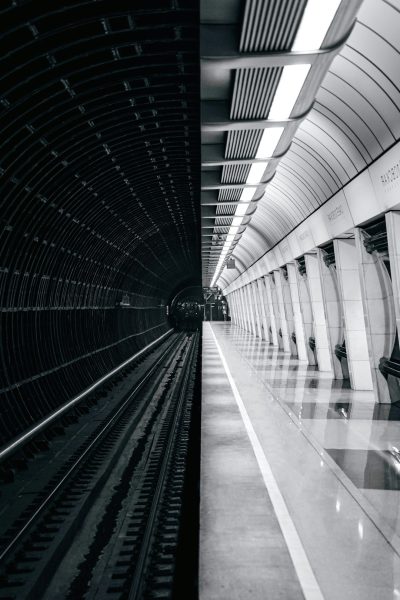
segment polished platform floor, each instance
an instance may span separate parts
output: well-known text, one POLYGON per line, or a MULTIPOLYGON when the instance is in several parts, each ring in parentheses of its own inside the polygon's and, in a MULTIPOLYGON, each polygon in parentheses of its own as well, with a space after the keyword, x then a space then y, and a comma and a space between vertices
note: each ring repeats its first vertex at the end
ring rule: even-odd
POLYGON ((278 599, 387 600, 400 599, 400 408, 396 406, 376 405, 371 392, 355 392, 326 374, 302 363, 230 323, 211 322, 203 326, 202 452, 201 460, 200 541, 200 600, 273 600, 278 599))

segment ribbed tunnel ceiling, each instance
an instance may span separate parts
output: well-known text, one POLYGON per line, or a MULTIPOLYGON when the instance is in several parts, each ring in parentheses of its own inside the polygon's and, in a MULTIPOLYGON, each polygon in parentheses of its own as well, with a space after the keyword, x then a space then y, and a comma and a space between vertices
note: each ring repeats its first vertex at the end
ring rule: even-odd
MULTIPOLYGON (((365 0, 361 3, 343 1, 339 11, 354 9, 354 16, 342 12, 328 32, 323 47, 332 48, 349 32, 355 14, 357 19, 347 38, 315 90, 315 101, 309 97, 312 110, 300 118, 285 146, 283 136, 262 180, 267 181, 276 168, 276 174, 255 199, 246 217, 233 245, 232 255, 236 260, 236 269, 224 270, 219 282, 223 288, 292 230, 395 142, 400 137, 400 75, 396 66, 399 56, 400 6, 393 0, 365 0)), ((280 66, 253 67, 251 61, 272 50, 289 51, 302 9, 301 2, 264 2, 258 0, 235 3, 235 23, 212 10, 207 2, 203 3, 202 18, 203 29, 211 26, 226 33, 225 45, 221 44, 218 57, 218 45, 210 43, 210 36, 202 34, 203 103, 222 100, 230 107, 223 127, 215 128, 203 127, 203 205, 217 204, 214 215, 233 215, 236 204, 223 205, 224 200, 239 201, 242 189, 217 189, 217 183, 244 185, 250 169, 250 162, 234 165, 223 165, 221 159, 254 159, 263 131, 257 128, 257 119, 266 119, 276 87, 280 66), (229 74, 215 95, 211 96, 212 71, 229 74), (222 61, 228 57, 249 57, 245 68, 236 68, 240 63, 222 61), (216 161, 213 166, 205 164, 211 159, 216 161)), ((204 226, 214 223, 211 205, 203 208, 203 278, 208 281, 215 270, 217 252, 207 251, 211 244, 220 249, 224 239, 217 230, 205 230, 204 226), (212 237, 205 237, 205 231, 210 232, 212 237)), ((206 113, 208 124, 213 120, 220 126, 224 120, 209 109, 206 113)), ((295 106, 292 116, 300 115, 295 106)))
POLYGON ((1 384, 2 430, 6 437, 36 419, 167 329, 165 305, 171 293, 186 280, 200 280, 199 224, 199 106, 198 7, 190 0, 96 0, 62 2, 9 0, 0 6, 1 30, 1 114, 1 232, 2 380, 1 384))

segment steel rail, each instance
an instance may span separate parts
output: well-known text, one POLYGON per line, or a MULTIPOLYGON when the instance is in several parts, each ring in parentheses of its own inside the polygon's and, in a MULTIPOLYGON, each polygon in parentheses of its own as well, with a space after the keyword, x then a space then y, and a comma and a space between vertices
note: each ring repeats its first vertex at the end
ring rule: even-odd
POLYGON ((51 423, 59 418, 67 411, 73 407, 97 388, 125 367, 145 354, 149 350, 155 347, 172 334, 173 328, 169 330, 116 367, 95 382, 79 394, 70 400, 32 427, 16 438, 9 444, 0 449, 0 463, 10 455, 44 429, 51 423))
MULTIPOLYGON (((108 419, 105 424, 87 447, 71 466, 31 516, 0 554, 0 562, 7 558, 18 542, 49 504, 57 493, 76 470, 80 467, 84 460, 101 439, 110 429, 121 415, 134 396, 139 392, 158 368, 165 360, 170 351, 172 343, 153 364, 142 379, 138 382, 133 390, 129 393, 128 397, 108 419)), ((181 339, 178 337, 177 345, 181 339)))

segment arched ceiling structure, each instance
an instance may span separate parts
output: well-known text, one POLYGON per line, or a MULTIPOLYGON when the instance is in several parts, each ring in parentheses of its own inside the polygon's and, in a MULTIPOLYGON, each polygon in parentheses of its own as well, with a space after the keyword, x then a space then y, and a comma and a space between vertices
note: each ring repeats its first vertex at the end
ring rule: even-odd
POLYGON ((0 174, 1 196, 0 291, 2 326, 0 401, 1 431, 6 438, 33 422, 167 329, 165 306, 172 291, 188 278, 200 282, 199 205, 198 193, 200 169, 199 104, 198 7, 190 0, 59 0, 7 0, 0 5, 0 80, 0 174))
MULTIPOLYGON (((290 141, 281 139, 263 177, 266 184, 254 198, 257 208, 251 217, 251 227, 247 225, 250 219, 246 218, 232 245, 232 256, 237 258, 237 269, 224 269, 220 282, 225 287, 339 190, 400 138, 400 72, 398 68, 400 48, 400 5, 394 0, 365 0, 361 3, 343 1, 321 48, 331 46, 342 38, 346 41, 337 49, 326 72, 319 82, 309 112, 301 116, 298 103, 290 116, 300 116, 290 141), (343 5, 354 8, 353 15, 338 15, 343 5), (267 182, 275 170, 274 178, 267 182)), ((260 61, 261 54, 272 49, 267 45, 266 34, 275 18, 276 45, 273 49, 290 53, 290 39, 282 37, 290 16, 294 21, 295 8, 301 11, 301 3, 288 1, 271 3, 281 10, 267 12, 264 3, 258 0, 247 0, 244 12, 237 11, 235 50, 246 69, 236 70, 232 67, 233 83, 229 91, 230 115, 233 122, 228 125, 237 129, 220 133, 219 140, 203 128, 203 182, 211 169, 214 177, 224 183, 244 185, 252 162, 219 166, 208 161, 211 145, 215 156, 218 143, 224 151, 224 159, 254 159, 263 130, 257 127, 257 119, 266 119, 276 87, 269 68, 251 69, 251 61, 260 61), (248 32, 249 15, 253 15, 251 36, 248 32), (248 119, 248 130, 245 122, 238 125, 234 120, 248 119), (243 43, 250 36, 253 41, 252 47, 243 43), (243 107, 240 115, 236 110, 239 101, 243 107), (242 62, 247 53, 248 63, 242 62)), ((233 218, 235 205, 222 205, 227 193, 238 203, 241 193, 240 189, 219 189, 214 216, 210 214, 211 208, 203 208, 203 224, 206 217, 217 225, 220 212, 224 212, 226 229, 219 230, 220 236, 229 231, 228 214, 233 218)), ((203 61, 203 97, 208 84, 207 70, 211 61, 205 39, 202 49, 203 61)), ((216 266, 216 259, 208 263, 203 260, 203 279, 209 280, 216 266)), ((217 27, 215 12, 208 21, 203 11, 203 23, 217 27)), ((215 234, 211 243, 222 245, 215 234)), ((311 70, 304 87, 310 84, 311 70)), ((209 203, 209 197, 204 198, 203 190, 203 204, 209 203)), ((292 125, 285 122, 285 133, 292 125)), ((226 72, 230 68, 226 61, 226 72)))

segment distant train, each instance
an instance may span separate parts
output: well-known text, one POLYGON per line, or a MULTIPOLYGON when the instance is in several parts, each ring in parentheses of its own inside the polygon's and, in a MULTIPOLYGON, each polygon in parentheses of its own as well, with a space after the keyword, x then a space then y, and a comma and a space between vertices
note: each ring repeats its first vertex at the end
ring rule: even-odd
POLYGON ((184 331, 195 331, 200 329, 203 318, 203 307, 199 302, 193 301, 181 301, 176 304, 171 315, 172 324, 177 330, 184 331))

